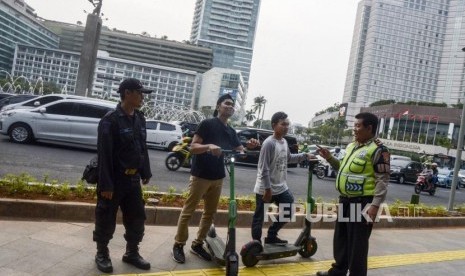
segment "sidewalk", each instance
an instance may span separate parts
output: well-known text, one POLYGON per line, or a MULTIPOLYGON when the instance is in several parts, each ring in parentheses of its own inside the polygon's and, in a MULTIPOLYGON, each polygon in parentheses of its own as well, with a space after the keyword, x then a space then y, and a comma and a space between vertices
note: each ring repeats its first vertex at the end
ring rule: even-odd
MULTIPOLYGON (((92 240, 93 223, 83 223, 39 221, 25 221, 0 218, 0 275, 101 275, 94 265, 95 244, 92 240)), ((370 248, 369 275, 462 275, 465 268, 465 228, 454 228, 417 229, 374 229, 371 239, 370 248)), ((141 255, 151 262, 153 268, 149 271, 139 270, 122 262, 120 257, 124 254, 125 244, 123 236, 124 228, 118 224, 114 239, 109 243, 115 274, 139 275, 225 275, 214 262, 206 262, 188 252, 190 242, 195 235, 197 227, 190 228, 190 238, 186 247, 186 264, 178 264, 173 261, 170 253, 176 228, 172 226, 146 226, 146 232, 141 247, 141 255)), ((314 275, 316 270, 328 268, 332 260, 332 230, 324 229, 316 229, 311 232, 316 237, 319 249, 311 259, 303 259, 299 256, 272 261, 262 262, 255 269, 241 269, 240 275, 314 275)), ((237 249, 250 240, 250 230, 246 228, 237 228, 237 249)), ((284 229, 280 232, 282 237, 291 241, 297 237, 300 229, 284 229)), ((221 237, 226 237, 226 228, 219 228, 218 232, 221 237)))

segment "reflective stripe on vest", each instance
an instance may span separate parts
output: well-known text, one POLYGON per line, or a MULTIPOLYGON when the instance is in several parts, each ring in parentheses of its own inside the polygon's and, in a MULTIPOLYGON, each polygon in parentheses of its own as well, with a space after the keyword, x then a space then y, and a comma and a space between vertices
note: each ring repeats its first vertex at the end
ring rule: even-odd
POLYGON ((372 158, 378 146, 373 142, 370 143, 359 148, 355 148, 355 143, 351 143, 346 150, 346 155, 341 163, 336 181, 336 188, 341 194, 349 197, 364 196, 374 196, 375 180, 375 171, 374 171, 372 158))

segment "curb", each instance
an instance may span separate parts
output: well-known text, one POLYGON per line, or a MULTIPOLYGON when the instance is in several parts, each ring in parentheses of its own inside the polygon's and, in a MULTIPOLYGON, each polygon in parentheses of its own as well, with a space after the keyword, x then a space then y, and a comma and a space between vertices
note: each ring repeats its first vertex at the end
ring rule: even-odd
MULTIPOLYGON (((87 222, 94 222, 94 216, 95 204, 75 202, 47 201, 43 200, 29 200, 0 198, 0 217, 7 218, 64 221, 87 222)), ((382 219, 374 225, 377 228, 422 228, 445 227, 465 227, 465 217, 394 217, 391 222, 386 219, 382 219)), ((173 207, 158 207, 146 206, 146 225, 176 226, 181 209, 173 207)), ((236 227, 250 227, 252 221, 253 211, 239 211, 236 221, 236 227)), ((215 225, 222 227, 227 227, 228 223, 228 210, 218 210, 215 219, 215 225)), ((312 228, 317 229, 334 229, 334 222, 324 219, 320 219, 316 222, 312 222, 312 228)), ((297 214, 295 222, 291 222, 286 225, 287 228, 302 228, 305 223, 305 216, 297 214)), ((199 224, 202 211, 196 210, 190 222, 190 226, 195 226, 199 224)), ((117 222, 122 223, 121 212, 118 212, 117 222)))

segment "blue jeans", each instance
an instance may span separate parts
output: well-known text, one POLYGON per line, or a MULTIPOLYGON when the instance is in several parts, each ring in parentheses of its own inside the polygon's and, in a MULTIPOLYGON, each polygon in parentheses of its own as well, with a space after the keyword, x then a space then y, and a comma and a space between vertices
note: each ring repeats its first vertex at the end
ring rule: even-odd
MULTIPOLYGON (((256 194, 256 207, 253 219, 251 232, 252 234, 252 238, 255 240, 261 241, 262 232, 262 228, 265 214, 263 196, 264 195, 256 194)), ((294 202, 294 198, 292 194, 289 190, 287 190, 280 194, 272 196, 271 202, 279 206, 279 204, 284 203, 290 204, 294 202)), ((268 229, 268 237, 273 238, 277 237, 278 231, 288 222, 284 222, 274 221, 268 229)), ((292 208, 288 207, 284 207, 284 211, 290 215, 284 216, 284 218, 291 218, 293 214, 292 213, 292 208)), ((276 218, 278 221, 279 217, 276 218)))

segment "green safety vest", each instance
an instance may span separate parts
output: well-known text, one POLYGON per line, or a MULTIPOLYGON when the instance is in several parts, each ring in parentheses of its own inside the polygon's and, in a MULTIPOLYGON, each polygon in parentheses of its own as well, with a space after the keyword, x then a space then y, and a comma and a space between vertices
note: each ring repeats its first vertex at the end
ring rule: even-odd
POLYGON ((346 155, 343 159, 340 165, 336 181, 336 188, 339 192, 342 195, 350 197, 367 196, 373 196, 375 187, 375 170, 374 172, 372 157, 378 147, 374 142, 371 142, 356 149, 356 143, 349 144, 346 150, 346 155))

